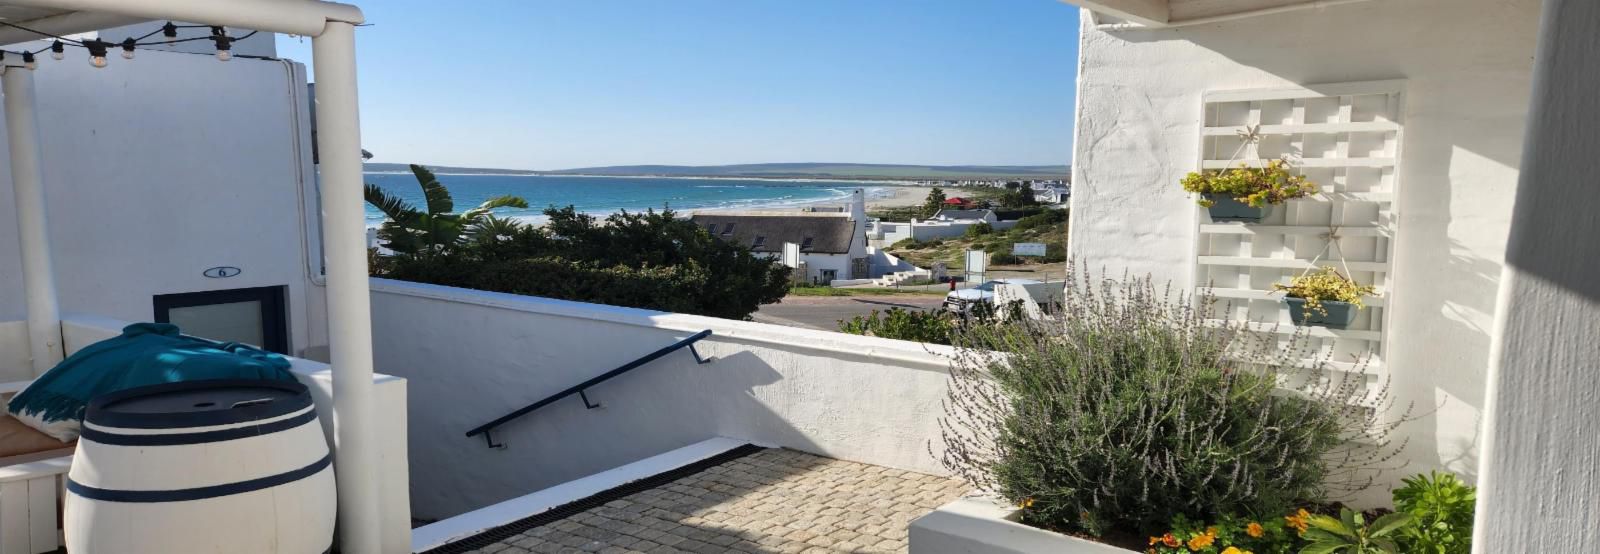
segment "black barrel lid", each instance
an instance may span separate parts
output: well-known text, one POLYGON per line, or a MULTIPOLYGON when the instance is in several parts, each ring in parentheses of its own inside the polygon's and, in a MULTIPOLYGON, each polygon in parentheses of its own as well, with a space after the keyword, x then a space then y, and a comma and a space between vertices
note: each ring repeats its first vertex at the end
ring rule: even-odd
POLYGON ((90 401, 86 415, 86 422, 110 427, 158 429, 230 424, 262 420, 295 413, 312 404, 308 390, 304 385, 294 381, 235 379, 178 382, 138 387, 98 396, 90 401))

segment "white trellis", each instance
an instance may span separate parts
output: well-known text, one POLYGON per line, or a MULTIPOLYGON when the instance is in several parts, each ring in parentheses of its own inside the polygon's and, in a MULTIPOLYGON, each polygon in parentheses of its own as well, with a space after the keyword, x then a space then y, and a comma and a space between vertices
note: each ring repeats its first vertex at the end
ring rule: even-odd
POLYGON ((1223 169, 1243 163, 1258 166, 1274 159, 1286 159, 1301 174, 1320 186, 1323 193, 1282 204, 1260 223, 1212 222, 1204 209, 1197 209, 1193 281, 1199 289, 1208 289, 1222 304, 1214 318, 1248 322, 1254 330, 1288 335, 1297 331, 1273 286, 1317 265, 1337 265, 1359 283, 1375 285, 1377 292, 1364 301, 1367 307, 1347 330, 1318 327, 1303 329, 1337 370, 1353 370, 1355 355, 1370 354, 1366 370, 1375 377, 1389 370, 1383 365, 1388 303, 1392 302, 1395 281, 1392 269, 1396 231, 1395 195, 1398 186, 1403 107, 1403 84, 1400 80, 1310 86, 1285 89, 1210 92, 1203 96, 1204 122, 1200 130, 1200 169, 1223 169), (1330 249, 1343 255, 1343 264, 1325 258, 1318 264, 1317 256, 1330 249), (1253 130, 1260 139, 1253 143, 1243 136, 1253 130), (1329 249, 1328 240, 1337 240, 1337 248, 1329 249))

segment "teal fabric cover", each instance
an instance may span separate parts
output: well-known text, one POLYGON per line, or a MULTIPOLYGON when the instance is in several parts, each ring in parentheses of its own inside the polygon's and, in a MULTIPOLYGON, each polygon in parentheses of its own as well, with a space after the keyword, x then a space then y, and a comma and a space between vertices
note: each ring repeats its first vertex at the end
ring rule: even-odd
POLYGON ((181 334, 176 325, 157 323, 135 323, 124 328, 121 335, 85 347, 44 374, 10 400, 6 410, 25 423, 33 420, 48 424, 65 420, 81 423, 88 401, 97 396, 134 387, 166 383, 213 379, 249 379, 294 380, 288 360, 282 356, 237 343, 222 343, 181 334))

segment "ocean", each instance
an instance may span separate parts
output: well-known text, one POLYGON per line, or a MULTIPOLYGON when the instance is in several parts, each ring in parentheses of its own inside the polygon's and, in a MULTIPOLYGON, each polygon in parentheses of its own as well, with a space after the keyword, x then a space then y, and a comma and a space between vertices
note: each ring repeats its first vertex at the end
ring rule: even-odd
MULTIPOLYGON (((504 209, 495 211, 499 215, 536 223, 543 223, 542 210, 551 205, 562 207, 571 204, 580 212, 603 215, 623 210, 638 211, 666 206, 681 212, 712 209, 782 209, 846 198, 854 188, 866 188, 868 199, 889 196, 882 183, 834 181, 800 181, 632 177, 535 176, 511 175, 440 175, 436 177, 450 190, 457 211, 471 208, 494 196, 510 194, 526 198, 530 209, 504 209)), ((411 173, 366 173, 365 182, 374 184, 420 208, 424 205, 423 193, 411 173)), ((369 227, 381 224, 385 218, 380 211, 367 205, 367 223, 369 227)))

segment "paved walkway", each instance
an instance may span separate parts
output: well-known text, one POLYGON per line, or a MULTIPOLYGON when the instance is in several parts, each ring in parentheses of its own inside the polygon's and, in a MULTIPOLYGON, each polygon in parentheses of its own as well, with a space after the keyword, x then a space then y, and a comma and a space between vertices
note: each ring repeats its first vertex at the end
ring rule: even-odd
POLYGON ((528 531, 475 552, 504 554, 590 552, 615 553, 639 552, 662 553, 763 553, 906 552, 908 522, 960 496, 968 487, 961 481, 809 455, 790 450, 770 449, 727 462, 654 489, 648 490, 528 531))

